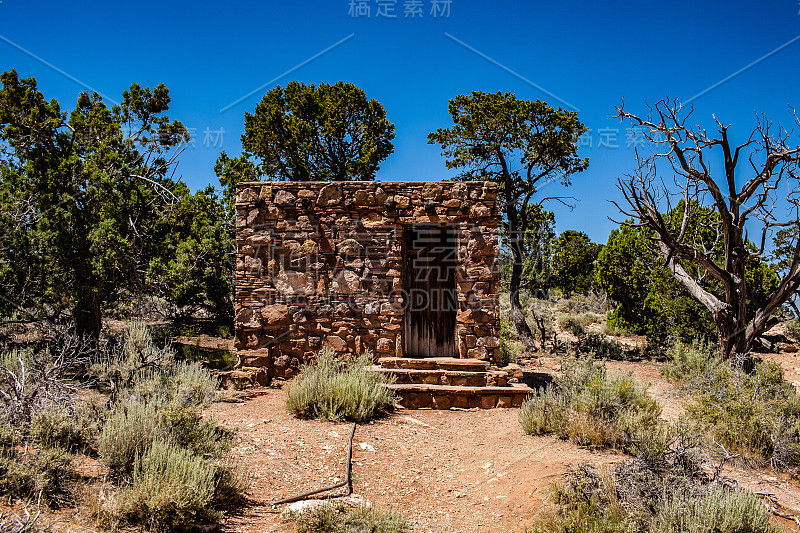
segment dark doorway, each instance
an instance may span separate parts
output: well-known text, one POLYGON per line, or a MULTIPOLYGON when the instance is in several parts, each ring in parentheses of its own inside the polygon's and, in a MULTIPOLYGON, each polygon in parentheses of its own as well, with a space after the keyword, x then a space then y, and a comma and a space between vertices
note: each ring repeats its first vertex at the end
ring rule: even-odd
POLYGON ((404 285, 406 300, 404 335, 406 357, 452 357, 456 355, 455 332, 457 307, 455 270, 457 265, 456 250, 456 234, 452 227, 441 226, 414 226, 406 228, 404 248, 404 285))

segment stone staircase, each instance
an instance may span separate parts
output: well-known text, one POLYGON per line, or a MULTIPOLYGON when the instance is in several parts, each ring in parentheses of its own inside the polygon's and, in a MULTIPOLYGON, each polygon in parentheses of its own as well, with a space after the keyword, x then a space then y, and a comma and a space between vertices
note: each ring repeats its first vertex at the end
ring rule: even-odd
POLYGON ((525 384, 509 383, 508 372, 492 368, 488 362, 475 359, 462 359, 446 357, 414 358, 382 357, 372 369, 394 378, 394 383, 387 386, 401 397, 400 405, 410 409, 430 408, 434 409, 471 408, 519 407, 527 396, 534 391, 525 384))

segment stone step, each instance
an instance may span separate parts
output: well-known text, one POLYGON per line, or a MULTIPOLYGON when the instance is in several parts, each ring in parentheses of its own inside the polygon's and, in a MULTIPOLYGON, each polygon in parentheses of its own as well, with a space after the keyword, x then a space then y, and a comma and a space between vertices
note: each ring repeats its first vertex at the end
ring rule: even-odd
POLYGON ((489 362, 476 359, 464 359, 448 357, 412 358, 387 357, 378 358, 378 364, 384 368, 397 368, 423 370, 443 370, 460 371, 483 372, 487 371, 490 366, 489 362))
POLYGON ((419 409, 426 408, 447 410, 453 408, 479 408, 488 409, 498 407, 502 408, 519 407, 528 395, 532 394, 534 390, 524 384, 514 384, 504 387, 491 386, 475 387, 423 384, 396 384, 386 385, 401 397, 400 405, 409 409, 419 409))
POLYGON ((373 370, 394 378, 396 384, 428 384, 458 386, 470 386, 474 387, 495 386, 503 387, 507 385, 508 373, 500 370, 490 371, 459 371, 435 369, 431 370, 423 369, 395 368, 385 368, 375 365, 373 370))

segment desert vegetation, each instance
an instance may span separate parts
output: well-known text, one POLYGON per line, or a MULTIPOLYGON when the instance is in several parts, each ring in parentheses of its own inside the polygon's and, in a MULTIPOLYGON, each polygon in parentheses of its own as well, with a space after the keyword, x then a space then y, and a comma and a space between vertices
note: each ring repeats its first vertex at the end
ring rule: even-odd
POLYGON ((707 346, 701 344, 685 345, 678 343, 670 349, 671 363, 663 369, 664 374, 686 392, 687 418, 697 424, 701 430, 730 453, 735 454, 743 461, 758 465, 768 465, 780 470, 795 471, 800 460, 800 435, 798 427, 800 423, 800 399, 794 386, 785 381, 782 369, 774 363, 757 360, 744 359, 731 364, 724 362, 707 346))
POLYGON ((666 446, 666 429, 659 419, 660 409, 656 401, 646 395, 646 390, 629 375, 608 376, 604 366, 590 357, 579 361, 575 359, 566 360, 561 374, 555 378, 554 383, 538 390, 520 408, 519 417, 523 432, 536 435, 554 433, 579 445, 615 448, 634 454, 643 453, 653 453, 654 448, 660 451, 666 446))
MULTIPOLYGON (((178 362, 169 346, 157 347, 144 324, 133 322, 117 337, 100 346, 79 341, 72 330, 53 330, 58 337, 33 348, 4 350, 0 384, 0 447, 0 490, 11 499, 32 502, 52 508, 83 506, 88 510, 88 519, 111 531, 127 524, 141 524, 155 531, 175 531, 216 521, 241 498, 245 485, 239 469, 227 456, 234 435, 211 419, 202 418, 201 411, 217 398, 217 380, 198 363, 178 362), (78 459, 96 463, 106 471, 104 482, 77 469, 78 459)), ((35 519, 28 518, 28 530, 35 531, 35 519)))
MULTIPOLYGON (((800 234, 796 208, 800 149, 793 144, 793 132, 762 116, 737 146, 733 127, 713 118, 712 130, 687 125, 693 110, 670 98, 656 102, 644 115, 619 106, 616 115, 642 137, 629 175, 617 179, 620 220, 601 243, 574 228, 558 232, 550 201, 574 207, 580 199, 539 193, 549 183, 567 187, 590 166, 579 141, 590 129, 575 112, 504 92, 455 95, 446 108, 451 123, 428 133, 427 143, 438 145, 454 179, 496 182, 500 242, 501 318, 497 333, 502 366, 514 364, 516 381, 547 374, 517 413, 520 432, 600 453, 618 454, 607 466, 573 465, 549 491, 550 508, 531 526, 530 532, 776 532, 757 495, 741 490, 722 476, 727 463, 793 477, 800 467, 800 397, 785 368, 767 358, 782 345, 795 349, 800 336, 800 313, 794 301, 800 282, 800 234), (657 362, 681 408, 671 421, 647 384, 610 368, 612 363, 657 362)), ((395 129, 382 105, 350 82, 307 84, 294 81, 268 91, 245 119, 240 156, 219 152, 214 169, 221 187, 205 186, 195 191, 175 177, 178 161, 190 137, 189 128, 169 115, 171 98, 167 87, 132 84, 113 106, 97 93, 81 93, 70 109, 45 96, 36 81, 11 70, 0 75, 0 492, 11 507, 0 512, 0 533, 45 530, 41 512, 80 507, 92 525, 105 530, 177 531, 216 525, 241 504, 247 479, 232 457, 237 435, 228 426, 202 414, 218 399, 218 380, 191 347, 177 354, 168 341, 174 333, 213 333, 241 346, 274 343, 276 338, 242 338, 243 318, 235 316, 236 217, 261 217, 257 210, 236 212, 236 186, 243 181, 371 181, 393 149, 395 129), (165 330, 154 339, 155 323, 165 330)), ((368 351, 344 361, 316 343, 300 351, 307 360, 286 391, 285 409, 298 420, 370 422, 391 417, 397 401, 368 351)), ((301 532, 402 531, 410 527, 399 511, 380 505, 328 503, 286 518, 301 532)), ((267 277, 298 262, 281 265, 258 257, 255 270, 267 277)), ((234 367, 236 358, 222 352, 212 366, 234 367)), ((436 201, 426 198, 413 217, 437 210, 436 201)), ((469 212, 470 206, 452 197, 450 209, 469 212)), ((378 201, 365 195, 364 206, 378 201)))
POLYGON ((700 532, 776 533, 782 530, 771 524, 770 515, 761 503, 753 494, 720 484, 705 474, 691 454, 691 450, 682 450, 682 454, 663 455, 655 457, 626 459, 609 468, 598 469, 587 465, 574 466, 551 489, 552 507, 545 512, 527 533, 564 532, 612 532, 643 531, 663 533, 700 532))
POLYGON ((295 415, 306 418, 320 418, 328 420, 347 420, 357 422, 367 421, 390 412, 398 398, 392 391, 383 386, 389 382, 384 376, 371 370, 373 359, 371 352, 366 352, 353 360, 344 362, 336 358, 332 351, 323 349, 317 355, 316 361, 303 366, 300 373, 292 383, 289 389, 286 408, 295 415))
POLYGON ((407 525, 401 513, 393 509, 364 504, 358 505, 348 505, 341 503, 334 502, 330 503, 324 503, 302 512, 283 512, 283 519, 296 522, 297 533, 345 533, 359 531, 374 533, 401 533, 407 530, 407 525))
MULTIPOLYGON (((561 479, 551 486, 547 506, 527 532, 672 531, 781 531, 759 498, 739 488, 723 475, 726 462, 746 467, 767 467, 779 472, 796 473, 798 456, 797 395, 795 387, 785 381, 781 368, 777 364, 749 357, 723 361, 715 345, 700 340, 687 344, 677 340, 663 354, 662 374, 676 387, 676 397, 685 407, 684 415, 670 422, 661 418, 661 407, 630 374, 609 374, 593 349, 580 339, 586 336, 585 326, 600 322, 592 314, 554 313, 559 329, 578 338, 574 343, 562 345, 564 352, 559 357, 561 367, 550 384, 539 388, 521 407, 518 414, 521 430, 530 435, 552 434, 583 447, 616 449, 628 456, 615 464, 597 467, 587 464, 572 465, 561 479)), ((577 304, 553 303, 553 309, 576 309, 577 304)))

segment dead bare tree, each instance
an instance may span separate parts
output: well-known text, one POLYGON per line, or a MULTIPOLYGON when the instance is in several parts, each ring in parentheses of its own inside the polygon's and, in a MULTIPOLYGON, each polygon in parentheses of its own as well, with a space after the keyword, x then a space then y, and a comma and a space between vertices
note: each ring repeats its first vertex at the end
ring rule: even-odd
MULTIPOLYGON (((746 264, 750 258, 766 258, 764 247, 767 238, 777 227, 800 227, 800 191, 798 180, 799 148, 788 145, 793 132, 762 116, 745 143, 735 146, 731 144, 728 133, 729 127, 714 117, 718 130, 718 136, 709 136, 705 129, 687 124, 693 110, 672 99, 663 99, 651 107, 646 119, 625 111, 624 103, 616 108, 620 119, 630 121, 633 132, 641 135, 651 152, 643 154, 636 150, 637 166, 633 173, 617 180, 627 205, 623 207, 614 202, 622 214, 634 218, 635 224, 652 229, 656 246, 672 275, 687 292, 711 312, 717 330, 722 358, 749 353, 757 339, 767 328, 770 316, 795 293, 800 285, 800 239, 795 240, 790 265, 782 275, 778 286, 758 309, 750 310, 752 317, 748 322, 746 264), (710 247, 689 230, 690 223, 699 224, 716 238, 710 247), (682 204, 682 218, 678 224, 661 215, 682 204), (719 294, 712 293, 702 281, 706 275, 718 281, 722 288, 719 294), (760 245, 750 245, 747 235, 748 229, 760 231, 760 245), (711 162, 719 154, 722 168, 715 168, 711 162), (786 195, 778 193, 781 186, 787 187, 786 195)), ((793 121, 800 125, 795 113, 793 121)))
POLYGON ((89 362, 91 356, 96 349, 93 340, 76 333, 74 328, 42 323, 41 332, 45 345, 35 348, 0 351, 0 420, 13 424, 20 424, 28 422, 36 412, 51 406, 70 408, 73 404, 75 393, 80 389, 86 387, 90 383, 78 379, 89 362))

